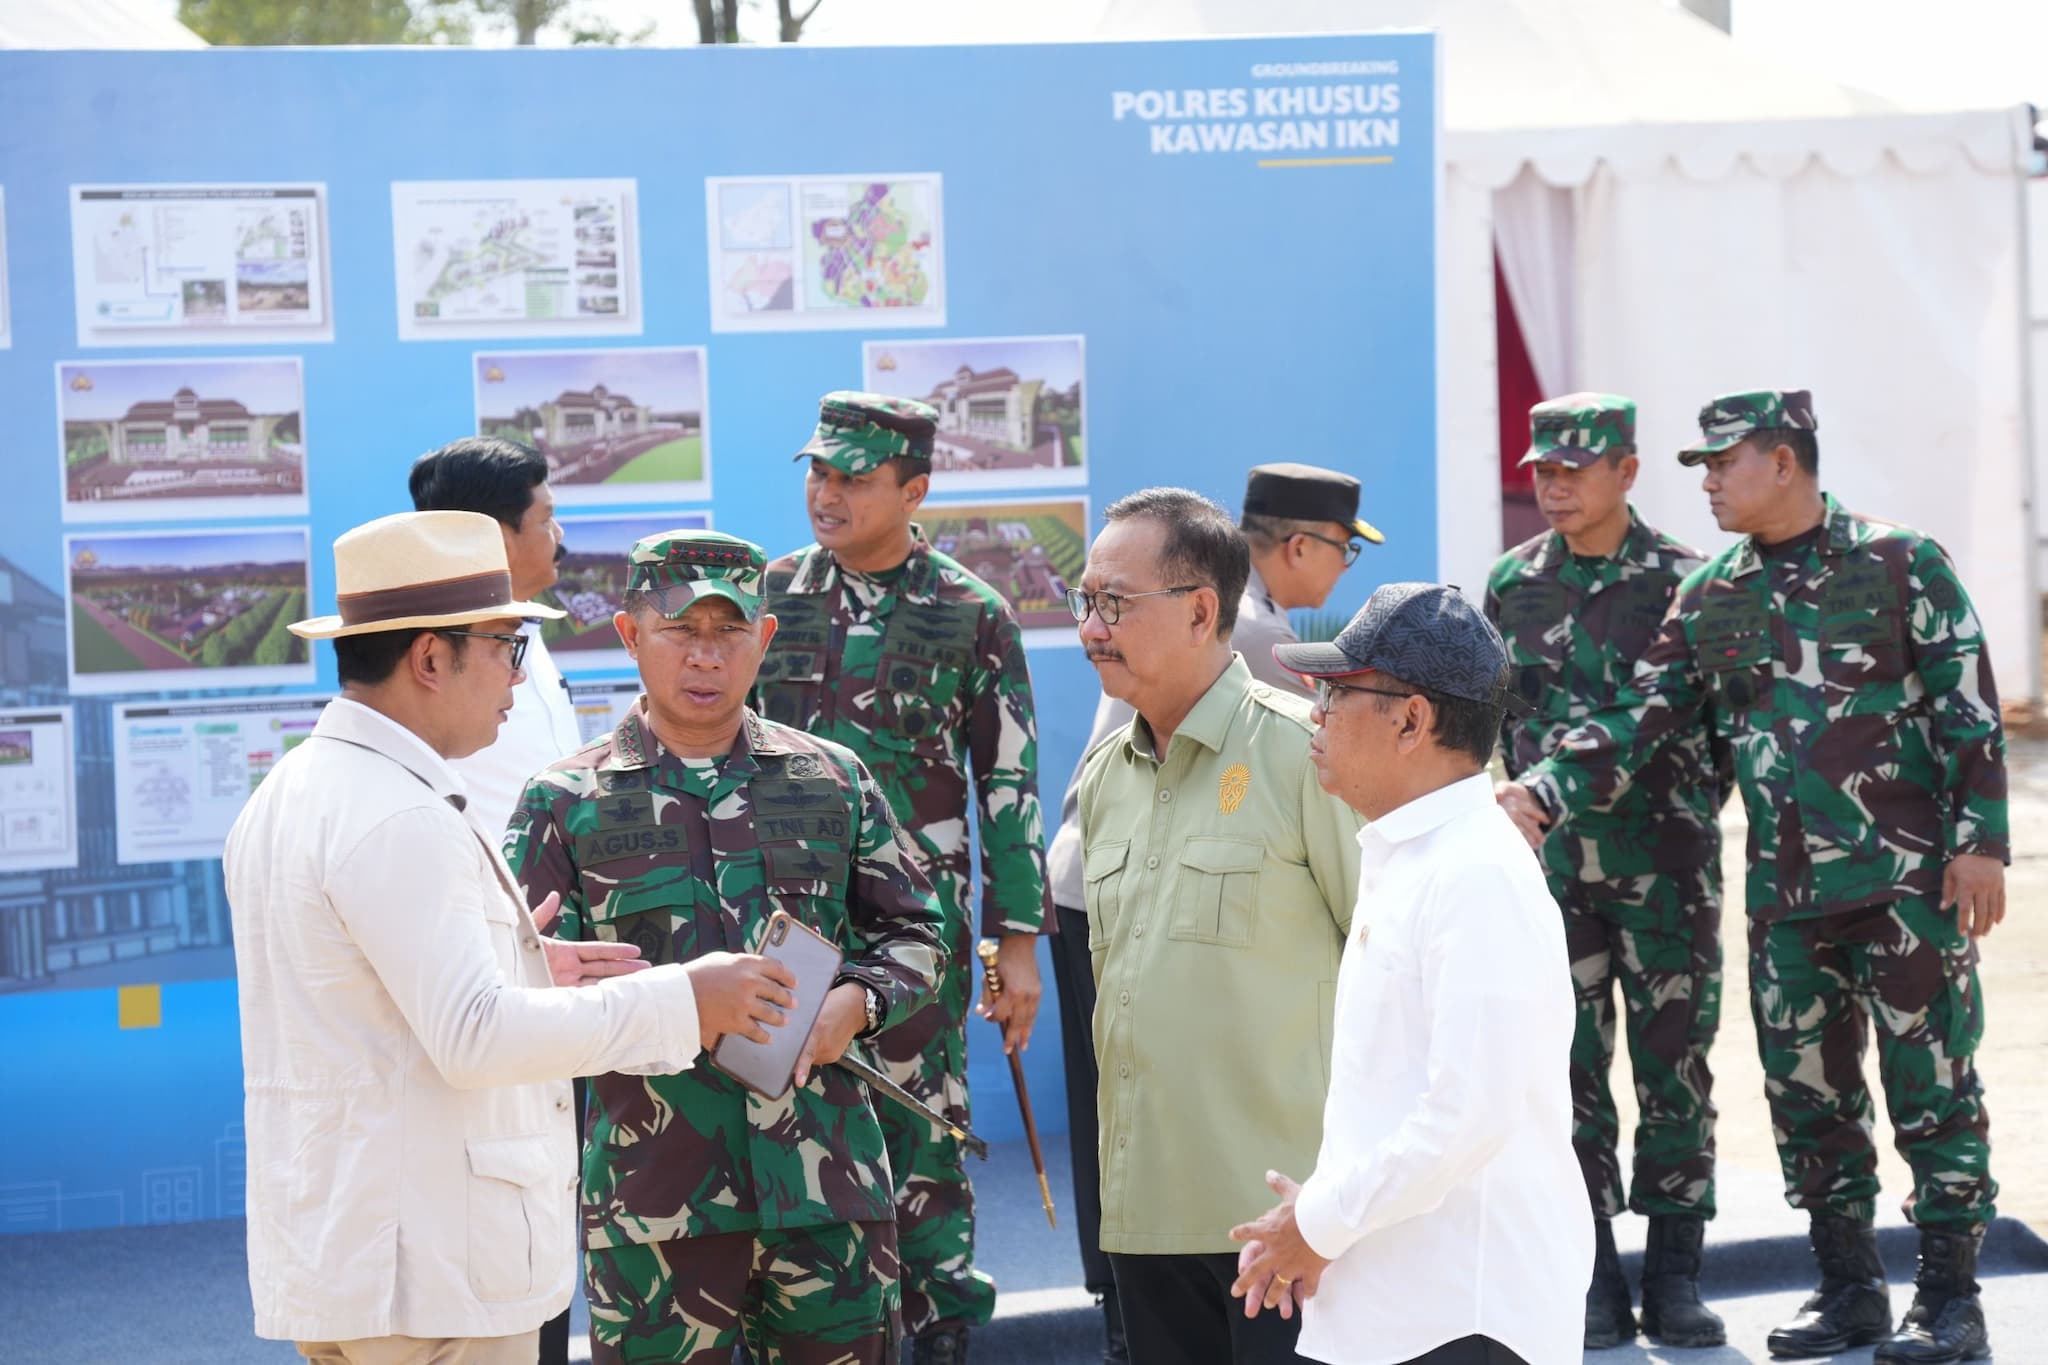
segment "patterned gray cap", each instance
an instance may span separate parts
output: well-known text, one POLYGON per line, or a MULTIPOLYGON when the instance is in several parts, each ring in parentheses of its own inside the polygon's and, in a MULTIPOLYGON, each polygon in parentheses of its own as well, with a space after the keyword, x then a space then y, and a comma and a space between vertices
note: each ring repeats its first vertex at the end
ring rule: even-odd
POLYGON ((1308 678, 1333 678, 1374 670, 1448 696, 1484 703, 1513 701, 1502 685, 1509 657, 1499 632, 1454 586, 1408 581, 1380 586, 1333 642, 1275 645, 1274 657, 1282 666, 1308 678))

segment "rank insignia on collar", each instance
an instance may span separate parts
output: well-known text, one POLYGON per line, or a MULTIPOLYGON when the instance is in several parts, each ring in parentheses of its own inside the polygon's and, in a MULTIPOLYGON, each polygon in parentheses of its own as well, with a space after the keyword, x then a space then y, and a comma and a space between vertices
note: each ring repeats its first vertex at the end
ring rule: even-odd
POLYGON ((1250 769, 1244 764, 1236 763, 1225 769, 1219 779, 1219 813, 1232 814, 1238 810, 1249 790, 1251 779, 1250 769))

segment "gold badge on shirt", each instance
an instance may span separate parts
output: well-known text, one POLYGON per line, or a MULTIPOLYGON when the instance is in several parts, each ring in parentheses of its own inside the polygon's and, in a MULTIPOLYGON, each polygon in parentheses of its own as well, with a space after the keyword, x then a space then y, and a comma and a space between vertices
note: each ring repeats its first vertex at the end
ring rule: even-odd
POLYGON ((1239 763, 1228 766, 1219 777, 1219 813, 1232 814, 1238 810, 1249 790, 1251 779, 1250 770, 1245 764, 1239 763))

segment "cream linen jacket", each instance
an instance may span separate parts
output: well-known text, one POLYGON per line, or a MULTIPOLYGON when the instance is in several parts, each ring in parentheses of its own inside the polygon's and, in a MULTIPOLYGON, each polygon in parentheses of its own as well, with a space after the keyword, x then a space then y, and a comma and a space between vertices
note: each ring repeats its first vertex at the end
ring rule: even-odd
POLYGON ((248 1262, 258 1336, 323 1341, 387 1336, 488 1337, 529 1332, 568 1305, 575 1271, 576 1142, 567 1077, 622 1069, 678 1071, 697 1053, 698 1023, 690 982, 680 966, 659 967, 585 988, 553 988, 536 929, 495 846, 462 807, 462 787, 446 764, 416 736, 374 710, 342 698, 327 705, 311 736, 267 775, 231 831, 224 856, 237 959, 246 1099, 248 1262))

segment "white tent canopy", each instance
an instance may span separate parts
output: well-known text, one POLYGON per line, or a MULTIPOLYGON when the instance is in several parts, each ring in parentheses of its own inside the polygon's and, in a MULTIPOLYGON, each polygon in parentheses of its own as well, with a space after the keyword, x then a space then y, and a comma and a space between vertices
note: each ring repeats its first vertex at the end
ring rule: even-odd
POLYGON ((972 42, 1437 29, 1443 36, 1448 167, 1442 238, 1439 573, 1474 587, 1499 549, 1493 260, 1496 246, 1538 371, 1547 389, 1598 388, 1637 397, 1645 465, 1635 500, 1651 520, 1710 551, 1728 542, 1708 516, 1695 475, 1663 457, 1690 438, 1698 405, 1717 392, 1763 387, 1811 387, 1821 421, 1824 484, 1855 509, 1929 530, 1955 554, 1985 622, 2008 697, 2040 695, 2039 612, 2033 577, 2026 397, 2022 173, 2029 132, 2021 110, 1913 114, 1753 52, 1685 13, 1645 0, 1053 0, 1025 9, 939 4, 861 33, 868 42, 972 42))
POLYGON ((200 48, 208 45, 159 5, 145 0, 0 0, 0 48, 53 49, 149 49, 200 48))

